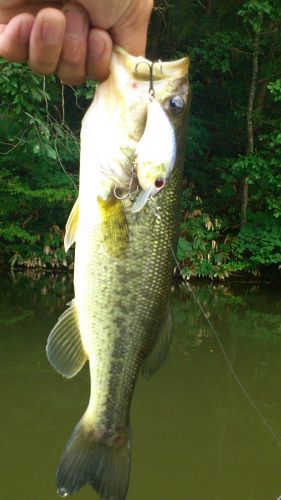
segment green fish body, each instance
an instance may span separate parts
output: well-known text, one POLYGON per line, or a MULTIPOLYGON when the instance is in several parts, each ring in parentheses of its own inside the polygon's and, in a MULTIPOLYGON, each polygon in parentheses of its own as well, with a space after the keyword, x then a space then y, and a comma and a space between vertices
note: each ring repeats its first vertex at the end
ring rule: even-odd
POLYGON ((158 369, 168 350, 171 332, 169 301, 179 218, 179 199, 181 191, 186 124, 189 96, 187 76, 188 58, 170 63, 162 63, 155 76, 155 98, 165 110, 173 96, 180 95, 185 107, 178 113, 173 109, 168 117, 175 133, 176 141, 176 159, 163 188, 154 196, 147 199, 141 210, 135 213, 132 208, 137 197, 137 179, 132 176, 132 168, 137 156, 137 146, 145 130, 149 76, 148 60, 127 55, 122 49, 115 48, 109 81, 99 87, 92 106, 85 117, 81 134, 81 156, 79 197, 71 213, 66 229, 65 248, 76 241, 74 279, 75 297, 50 334, 47 346, 48 358, 57 371, 67 377, 73 377, 89 359, 91 392, 88 408, 75 429, 62 455, 57 474, 58 495, 69 496, 89 483, 103 500, 124 500, 127 494, 130 470, 130 450, 131 446, 129 412, 133 393, 140 368, 147 377, 158 369), (107 141, 101 138, 107 129, 107 141), (98 139, 92 139, 96 132, 98 139))

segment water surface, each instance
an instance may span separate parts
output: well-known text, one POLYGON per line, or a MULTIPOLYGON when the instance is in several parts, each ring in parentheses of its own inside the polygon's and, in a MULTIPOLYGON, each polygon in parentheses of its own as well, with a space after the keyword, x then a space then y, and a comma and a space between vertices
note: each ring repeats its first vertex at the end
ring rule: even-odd
MULTIPOLYGON (((167 360, 157 374, 147 381, 140 378, 136 389, 131 415, 133 434, 133 453, 132 472, 128 500, 276 500, 281 494, 281 449, 268 431, 235 382, 213 335, 186 288, 181 285, 172 295, 175 337, 167 360)), ((1 274, 0 319, 0 380, 1 384, 0 427, 0 500, 57 500, 54 482, 55 470, 66 440, 87 406, 89 391, 88 368, 84 368, 80 374, 70 381, 65 380, 54 371, 45 357, 45 346, 48 333, 72 296, 71 275, 33 274, 1 274)), ((277 286, 249 284, 215 285, 195 283, 193 288, 218 332, 234 369, 277 436, 281 441, 281 294, 277 286)), ((78 500, 96 500, 96 494, 87 486, 73 497, 78 500)))

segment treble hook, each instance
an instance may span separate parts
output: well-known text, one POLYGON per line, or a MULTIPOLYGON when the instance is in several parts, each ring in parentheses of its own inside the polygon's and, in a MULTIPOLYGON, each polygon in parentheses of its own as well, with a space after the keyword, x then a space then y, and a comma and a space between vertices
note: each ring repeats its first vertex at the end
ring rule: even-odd
MULTIPOLYGON (((127 198, 131 199, 131 197, 133 193, 133 186, 135 179, 137 175, 136 170, 136 166, 137 166, 135 161, 134 160, 132 164, 131 175, 128 190, 128 192, 122 195, 118 193, 118 188, 116 185, 114 188, 113 193, 116 198, 121 201, 126 199, 127 198)), ((138 191, 138 187, 137 185, 136 191, 138 191)))
POLYGON ((160 60, 158 61, 154 61, 151 63, 150 63, 146 61, 140 61, 135 67, 135 72, 137 75, 137 69, 140 64, 147 64, 149 67, 149 94, 151 102, 154 99, 155 95, 154 85, 153 76, 153 72, 154 64, 159 64, 160 66, 161 73, 163 72, 162 69, 162 65, 160 60))
POLYGON ((113 192, 114 196, 119 200, 121 200, 121 201, 126 199, 127 197, 128 199, 129 193, 126 193, 122 196, 117 193, 117 191, 118 187, 116 186, 115 185, 113 192))
MULTIPOLYGON (((131 173, 131 177, 130 180, 128 193, 129 197, 129 199, 132 199, 133 187, 134 182, 137 177, 137 173, 136 170, 137 166, 136 161, 133 161, 131 173)), ((138 187, 137 185, 136 190, 138 193, 138 187)))

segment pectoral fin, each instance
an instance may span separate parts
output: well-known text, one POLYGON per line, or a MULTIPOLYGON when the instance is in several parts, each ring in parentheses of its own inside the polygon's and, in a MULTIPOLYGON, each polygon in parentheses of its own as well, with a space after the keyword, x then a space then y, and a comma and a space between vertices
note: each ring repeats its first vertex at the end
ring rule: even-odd
POLYGON ((64 243, 65 251, 67 252, 68 250, 76 240, 76 234, 79 216, 79 198, 78 198, 75 203, 70 213, 68 220, 66 224, 64 243))
POLYGON ((70 306, 61 316, 49 335, 46 348, 48 360, 57 371, 65 377, 68 378, 74 377, 81 369, 87 359, 87 356, 83 347, 77 320, 77 313, 74 300, 70 304, 70 306))
POLYGON ((128 226, 122 203, 121 201, 115 198, 111 198, 105 201, 99 200, 99 205, 102 217, 101 227, 102 231, 104 245, 108 254, 116 258, 123 258, 126 254, 129 239, 128 230, 128 226))
POLYGON ((167 308, 167 312, 159 334, 157 338, 156 342, 151 351, 145 359, 142 365, 141 371, 144 378, 148 378, 154 374, 160 367, 166 358, 167 354, 168 354, 172 338, 172 316, 170 304, 168 304, 167 308))

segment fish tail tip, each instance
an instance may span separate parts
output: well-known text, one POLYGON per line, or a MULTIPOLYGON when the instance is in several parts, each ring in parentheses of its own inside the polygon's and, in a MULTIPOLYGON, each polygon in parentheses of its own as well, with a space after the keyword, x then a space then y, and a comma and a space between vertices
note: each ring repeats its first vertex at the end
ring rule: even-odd
POLYGON ((76 427, 66 446, 60 461, 57 472, 57 494, 62 497, 66 497, 71 495, 76 492, 85 485, 90 485, 103 500, 125 500, 128 489, 130 470, 130 452, 131 444, 129 427, 123 432, 113 433, 110 431, 105 431, 105 436, 97 438, 93 429, 90 432, 83 424, 83 418, 76 427))
POLYGON ((66 488, 62 487, 63 488, 58 488, 57 491, 58 496, 65 497, 70 496, 71 494, 66 488))

